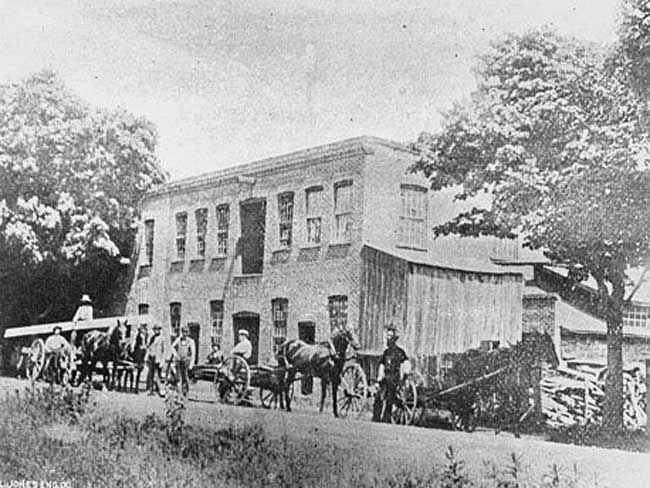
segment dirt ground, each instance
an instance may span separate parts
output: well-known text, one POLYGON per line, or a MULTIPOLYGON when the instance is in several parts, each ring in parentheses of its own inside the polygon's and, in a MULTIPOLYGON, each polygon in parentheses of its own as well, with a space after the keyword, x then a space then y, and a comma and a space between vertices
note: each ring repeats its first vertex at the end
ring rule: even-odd
MULTIPOLYGON (((384 473, 389 469, 401 469, 428 470, 431 466, 444 464, 446 447, 451 446, 466 463, 469 472, 484 473, 486 460, 505 465, 513 453, 520 457, 531 479, 540 480, 553 464, 572 470, 575 464, 582 480, 589 482, 585 486, 634 488, 650 487, 650 454, 558 444, 532 438, 517 439, 508 434, 495 435, 491 430, 469 433, 371 423, 365 418, 358 420, 334 420, 330 410, 320 415, 311 403, 297 401, 295 410, 291 413, 254 407, 233 407, 210 402, 209 387, 200 383, 193 390, 187 406, 186 419, 190 424, 218 429, 233 424, 260 424, 271 437, 283 437, 300 445, 335 446, 350 463, 366 466, 368 470, 379 469, 384 473)), ((154 413, 164 416, 164 402, 158 397, 110 392, 97 392, 100 408, 139 416, 154 413)), ((0 377, 0 391, 11 392, 29 385, 26 381, 0 377)))

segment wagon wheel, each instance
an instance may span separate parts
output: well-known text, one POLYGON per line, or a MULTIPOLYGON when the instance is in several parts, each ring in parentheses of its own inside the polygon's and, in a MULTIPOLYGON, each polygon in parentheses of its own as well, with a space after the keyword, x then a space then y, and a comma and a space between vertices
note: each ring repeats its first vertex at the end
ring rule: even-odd
POLYGON ((72 351, 66 349, 63 353, 59 355, 58 360, 56 371, 56 381, 60 384, 64 386, 70 384, 71 379, 71 375, 73 367, 73 355, 72 351))
POLYGON ((249 389, 251 374, 249 365, 242 357, 233 355, 225 358, 219 371, 215 376, 214 385, 218 397, 222 402, 237 405, 244 399, 249 389))
POLYGON ((344 368, 341 375, 340 390, 338 393, 338 409, 340 417, 345 418, 349 415, 357 419, 364 411, 366 406, 368 395, 368 385, 365 373, 358 363, 351 363, 344 368))
MULTIPOLYGON (((282 405, 284 400, 280 397, 284 394, 284 392, 277 390, 262 388, 262 386, 259 390, 259 395, 262 406, 267 409, 277 409, 282 405)), ((290 399, 293 399, 294 393, 294 383, 291 383, 287 389, 290 399)))
POLYGON ((409 378, 405 378, 397 388, 395 402, 391 416, 391 422, 396 424, 409 425, 413 423, 417 408, 417 388, 415 382, 409 378))
POLYGON ((39 378, 44 366, 45 356, 45 342, 40 338, 33 341, 31 345, 31 350, 27 367, 27 376, 32 382, 39 378))

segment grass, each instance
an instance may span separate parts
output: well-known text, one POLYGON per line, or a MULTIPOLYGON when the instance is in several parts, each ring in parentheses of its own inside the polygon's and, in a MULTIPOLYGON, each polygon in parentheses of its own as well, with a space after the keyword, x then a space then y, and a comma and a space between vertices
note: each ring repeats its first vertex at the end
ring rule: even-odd
POLYGON ((120 414, 100 415, 89 389, 76 390, 47 387, 28 389, 5 398, 0 404, 0 482, 24 479, 67 482, 76 487, 111 487, 115 486, 154 487, 211 486, 222 487, 303 487, 338 486, 408 488, 434 487, 453 488, 511 488, 529 486, 556 488, 580 486, 578 472, 551 466, 545 478, 532 484, 520 459, 514 455, 501 465, 487 464, 480 479, 470 476, 460 455, 450 446, 446 453, 446 464, 420 472, 403 469, 397 472, 386 466, 371 467, 358 465, 336 447, 295 445, 286 438, 270 439, 260 425, 232 426, 222 430, 209 430, 184 423, 185 406, 181 398, 172 394, 166 398, 166 417, 150 415, 143 419, 136 419, 120 414))

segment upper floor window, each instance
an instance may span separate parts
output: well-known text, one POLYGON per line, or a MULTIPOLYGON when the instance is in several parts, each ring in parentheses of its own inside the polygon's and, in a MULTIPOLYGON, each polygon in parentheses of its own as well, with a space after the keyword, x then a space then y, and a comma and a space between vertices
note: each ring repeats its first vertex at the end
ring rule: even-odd
POLYGON ((351 238, 353 204, 352 193, 352 180, 346 180, 336 184, 334 189, 335 211, 335 242, 349 242, 351 238))
POLYGON ((176 214, 176 246, 177 258, 181 260, 185 258, 186 245, 187 227, 187 212, 181 212, 176 214))
POLYGON ((338 295, 328 297, 328 306, 331 330, 334 331, 335 329, 347 326, 347 312, 348 298, 344 295, 338 295))
POLYGON ((307 189, 305 193, 306 211, 306 219, 307 241, 308 244, 320 244, 321 240, 321 233, 323 209, 323 188, 319 186, 307 189))
POLYGON ((294 196, 293 192, 286 192, 278 196, 279 223, 280 241, 280 247, 290 247, 292 243, 293 208, 294 204, 294 196))
POLYGON ((402 185, 400 189, 401 205, 399 227, 399 244, 406 247, 423 248, 427 248, 426 237, 427 193, 427 189, 421 187, 409 185, 402 185))
POLYGON ((154 238, 154 220, 151 219, 144 222, 144 234, 145 250, 145 254, 146 264, 150 266, 153 264, 154 238))
POLYGON ((623 319, 622 317, 623 326, 640 327, 646 327, 648 323, 649 314, 650 310, 648 307, 634 306, 629 306, 623 310, 623 319))
POLYGON ((273 343, 274 355, 277 355, 280 345, 286 341, 287 335, 288 309, 288 300, 283 298, 272 299, 272 302, 273 334, 273 343))
POLYGON ((195 211, 196 233, 196 237, 197 255, 201 257, 205 256, 206 242, 207 229, 208 223, 208 208, 202 208, 195 211))
POLYGON ((223 300, 215 300, 210 302, 210 314, 212 326, 212 344, 218 344, 220 347, 222 343, 223 330, 224 310, 224 304, 223 300))
POLYGON ((181 304, 177 302, 171 302, 170 305, 170 328, 172 336, 177 336, 180 334, 181 318, 181 304))
POLYGON ((229 204, 223 204, 216 207, 217 228, 217 251, 218 255, 226 255, 228 250, 229 215, 229 204))

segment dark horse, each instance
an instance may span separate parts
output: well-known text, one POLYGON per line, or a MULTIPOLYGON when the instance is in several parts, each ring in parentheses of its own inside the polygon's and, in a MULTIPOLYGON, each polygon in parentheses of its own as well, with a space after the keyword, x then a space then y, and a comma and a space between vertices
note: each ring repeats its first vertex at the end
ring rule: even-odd
MULTIPOLYGON (((318 343, 312 345, 298 339, 289 340, 282 345, 278 353, 278 358, 283 357, 289 365, 286 380, 287 387, 292 384, 298 372, 306 376, 318 377, 321 381, 321 399, 319 411, 323 413, 327 384, 332 384, 332 400, 334 417, 338 417, 337 392, 340 383, 340 379, 346 358, 347 349, 349 344, 355 349, 359 349, 359 344, 350 330, 344 327, 336 330, 329 341, 318 343)), ((285 403, 287 412, 291 410, 291 397, 289 388, 285 388, 285 403)))
POLYGON ((105 385, 110 389, 115 383, 117 368, 117 364, 123 354, 126 332, 126 321, 123 323, 117 320, 117 323, 105 332, 94 330, 88 332, 82 337, 81 346, 81 364, 80 371, 81 375, 80 382, 86 379, 92 382, 92 374, 95 369, 98 362, 102 364, 102 372, 105 385), (113 369, 109 370, 109 363, 113 369))

